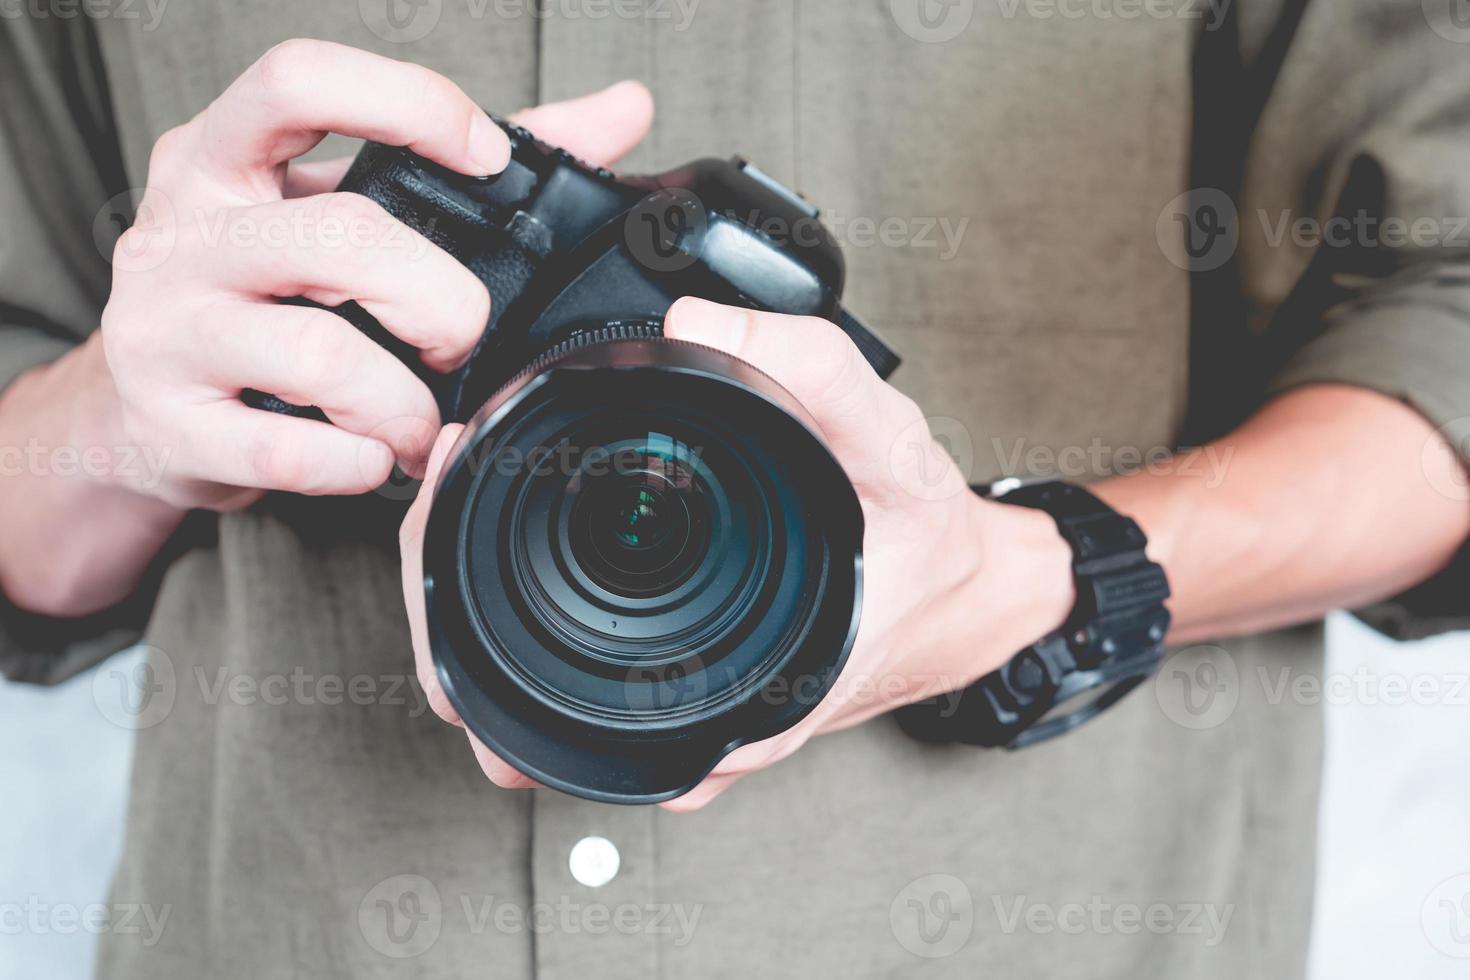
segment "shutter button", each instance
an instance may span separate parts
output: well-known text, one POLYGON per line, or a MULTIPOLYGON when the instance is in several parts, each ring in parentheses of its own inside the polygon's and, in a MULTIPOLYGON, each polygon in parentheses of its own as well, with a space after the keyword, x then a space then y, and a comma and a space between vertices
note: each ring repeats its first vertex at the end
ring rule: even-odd
POLYGON ((569 868, 574 880, 585 886, 595 888, 605 885, 617 875, 620 865, 620 855, 615 845, 605 837, 589 836, 578 841, 571 850, 569 857, 569 868))

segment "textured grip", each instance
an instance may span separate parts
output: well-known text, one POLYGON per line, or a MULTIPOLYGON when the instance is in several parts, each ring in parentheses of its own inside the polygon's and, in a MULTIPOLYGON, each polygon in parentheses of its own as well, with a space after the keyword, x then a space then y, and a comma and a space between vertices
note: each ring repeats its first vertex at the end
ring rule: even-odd
MULTIPOLYGON (((552 247, 552 233, 545 225, 514 207, 515 202, 535 191, 535 181, 523 167, 502 176, 500 187, 508 205, 493 209, 468 197, 476 180, 445 171, 398 148, 368 142, 360 152, 338 189, 360 194, 380 204, 390 214, 466 265, 486 286, 492 297, 492 313, 474 353, 478 354, 500 314, 526 289, 552 247)), ((445 421, 462 420, 459 400, 467 367, 445 376, 425 368, 417 350, 391 333, 357 303, 351 302, 332 309, 409 367, 432 391, 445 421)), ((268 393, 246 389, 241 400, 252 407, 297 417, 327 420, 317 407, 294 405, 268 393)), ((305 306, 318 306, 299 297, 282 301, 305 306)))

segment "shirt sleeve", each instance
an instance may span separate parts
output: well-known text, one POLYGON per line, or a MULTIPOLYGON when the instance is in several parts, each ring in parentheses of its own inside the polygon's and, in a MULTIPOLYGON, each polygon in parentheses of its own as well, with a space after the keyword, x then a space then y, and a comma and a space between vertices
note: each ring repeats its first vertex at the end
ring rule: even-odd
MULTIPOLYGON (((1236 44, 1239 87, 1229 92, 1249 118, 1239 176, 1239 243, 1236 271, 1244 299, 1243 323, 1254 343, 1248 346, 1263 397, 1312 383, 1339 383, 1371 389, 1404 401, 1425 416, 1455 453, 1470 466, 1470 28, 1450 17, 1454 4, 1401 0, 1267 0, 1240 6, 1236 37, 1203 42, 1236 44)), ((1361 619, 1395 638, 1415 638, 1470 625, 1470 555, 1464 554, 1438 577, 1394 599, 1357 612, 1361 619)), ((1470 485, 1435 487, 1470 506, 1470 485)), ((1427 479, 1425 471, 1398 475, 1404 481, 1427 479)), ((1424 452, 1442 451, 1430 440, 1424 452)))
MULTIPOLYGON (((64 355, 96 328, 109 290, 111 246, 132 214, 101 61, 89 18, 25 15, 0 19, 0 252, 0 390, 27 371, 64 355)), ((117 607, 92 616, 65 620, 29 615, 0 598, 0 673, 14 680, 55 683, 138 641, 153 601, 147 587, 117 607)))

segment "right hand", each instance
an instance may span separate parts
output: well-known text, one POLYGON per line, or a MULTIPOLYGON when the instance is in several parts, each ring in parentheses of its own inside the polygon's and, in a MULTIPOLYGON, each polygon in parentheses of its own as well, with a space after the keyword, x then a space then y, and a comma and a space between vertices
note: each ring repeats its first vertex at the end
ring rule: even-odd
POLYGON ((364 196, 332 191, 350 161, 308 165, 290 164, 332 132, 403 146, 456 171, 477 176, 499 172, 509 159, 509 143, 501 129, 456 85, 424 68, 326 42, 296 40, 272 48, 194 120, 161 136, 154 149, 136 223, 116 244, 112 293, 90 346, 108 405, 92 414, 120 427, 123 444, 169 453, 165 480, 139 490, 179 508, 234 509, 248 505, 269 489, 311 494, 357 494, 386 481, 396 460, 408 473, 420 474, 440 421, 434 397, 410 369, 329 310, 279 304, 275 298, 302 296, 328 307, 355 299, 389 331, 420 350, 426 366, 444 372, 464 362, 486 325, 491 300, 483 284, 456 260, 364 196), (243 388, 271 392, 292 403, 319 406, 333 424, 260 412, 239 401, 243 388))

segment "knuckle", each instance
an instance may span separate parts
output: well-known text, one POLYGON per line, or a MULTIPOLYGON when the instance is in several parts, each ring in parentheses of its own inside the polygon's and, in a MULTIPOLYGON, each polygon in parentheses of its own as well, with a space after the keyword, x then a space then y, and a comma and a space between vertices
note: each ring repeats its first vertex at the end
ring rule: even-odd
POLYGON ((333 313, 307 318, 295 335, 291 356, 294 369, 306 379, 312 389, 324 395, 338 391, 352 380, 359 368, 360 354, 344 327, 345 321, 339 322, 333 313))
POLYGON ((475 275, 465 268, 462 286, 456 289, 455 311, 452 326, 455 331, 450 343, 457 349, 468 350, 479 339, 487 324, 491 310, 491 299, 487 288, 475 275))
POLYGON ((334 191, 313 197, 313 217, 321 223, 333 222, 348 225, 366 222, 381 226, 388 218, 388 214, 378 203, 365 196, 350 191, 334 191))
POLYGON ((130 305, 115 295, 103 310, 99 324, 104 354, 112 370, 116 371, 119 364, 128 361, 135 351, 146 349, 149 345, 147 338, 149 326, 155 322, 152 318, 134 315, 130 305))
POLYGON ((373 262, 388 234, 387 228, 394 220, 382 206, 367 197, 351 192, 332 192, 314 197, 307 218, 316 228, 309 241, 314 247, 331 250, 345 261, 366 265, 373 262))
POLYGON ((148 167, 151 182, 156 176, 170 174, 187 154, 185 148, 190 140, 190 132, 189 123, 166 130, 155 142, 151 150, 148 167))
POLYGON ((157 228, 140 221, 132 225, 120 235, 114 245, 111 262, 116 275, 120 278, 156 269, 169 255, 173 247, 173 242, 157 228))
POLYGON ((250 437, 245 448, 247 466, 260 487, 286 490, 303 488, 308 471, 308 465, 301 443, 293 439, 275 437, 267 427, 261 427, 250 437))
POLYGON ((276 44, 262 55, 255 65, 255 74, 260 88, 268 98, 290 97, 300 92, 323 62, 329 46, 323 42, 304 38, 294 38, 276 44))
POLYGON ((408 72, 405 89, 413 92, 413 104, 424 107, 430 115, 421 120, 440 132, 457 134, 468 143, 474 105, 459 86, 440 73, 412 63, 402 63, 403 69, 408 72))

